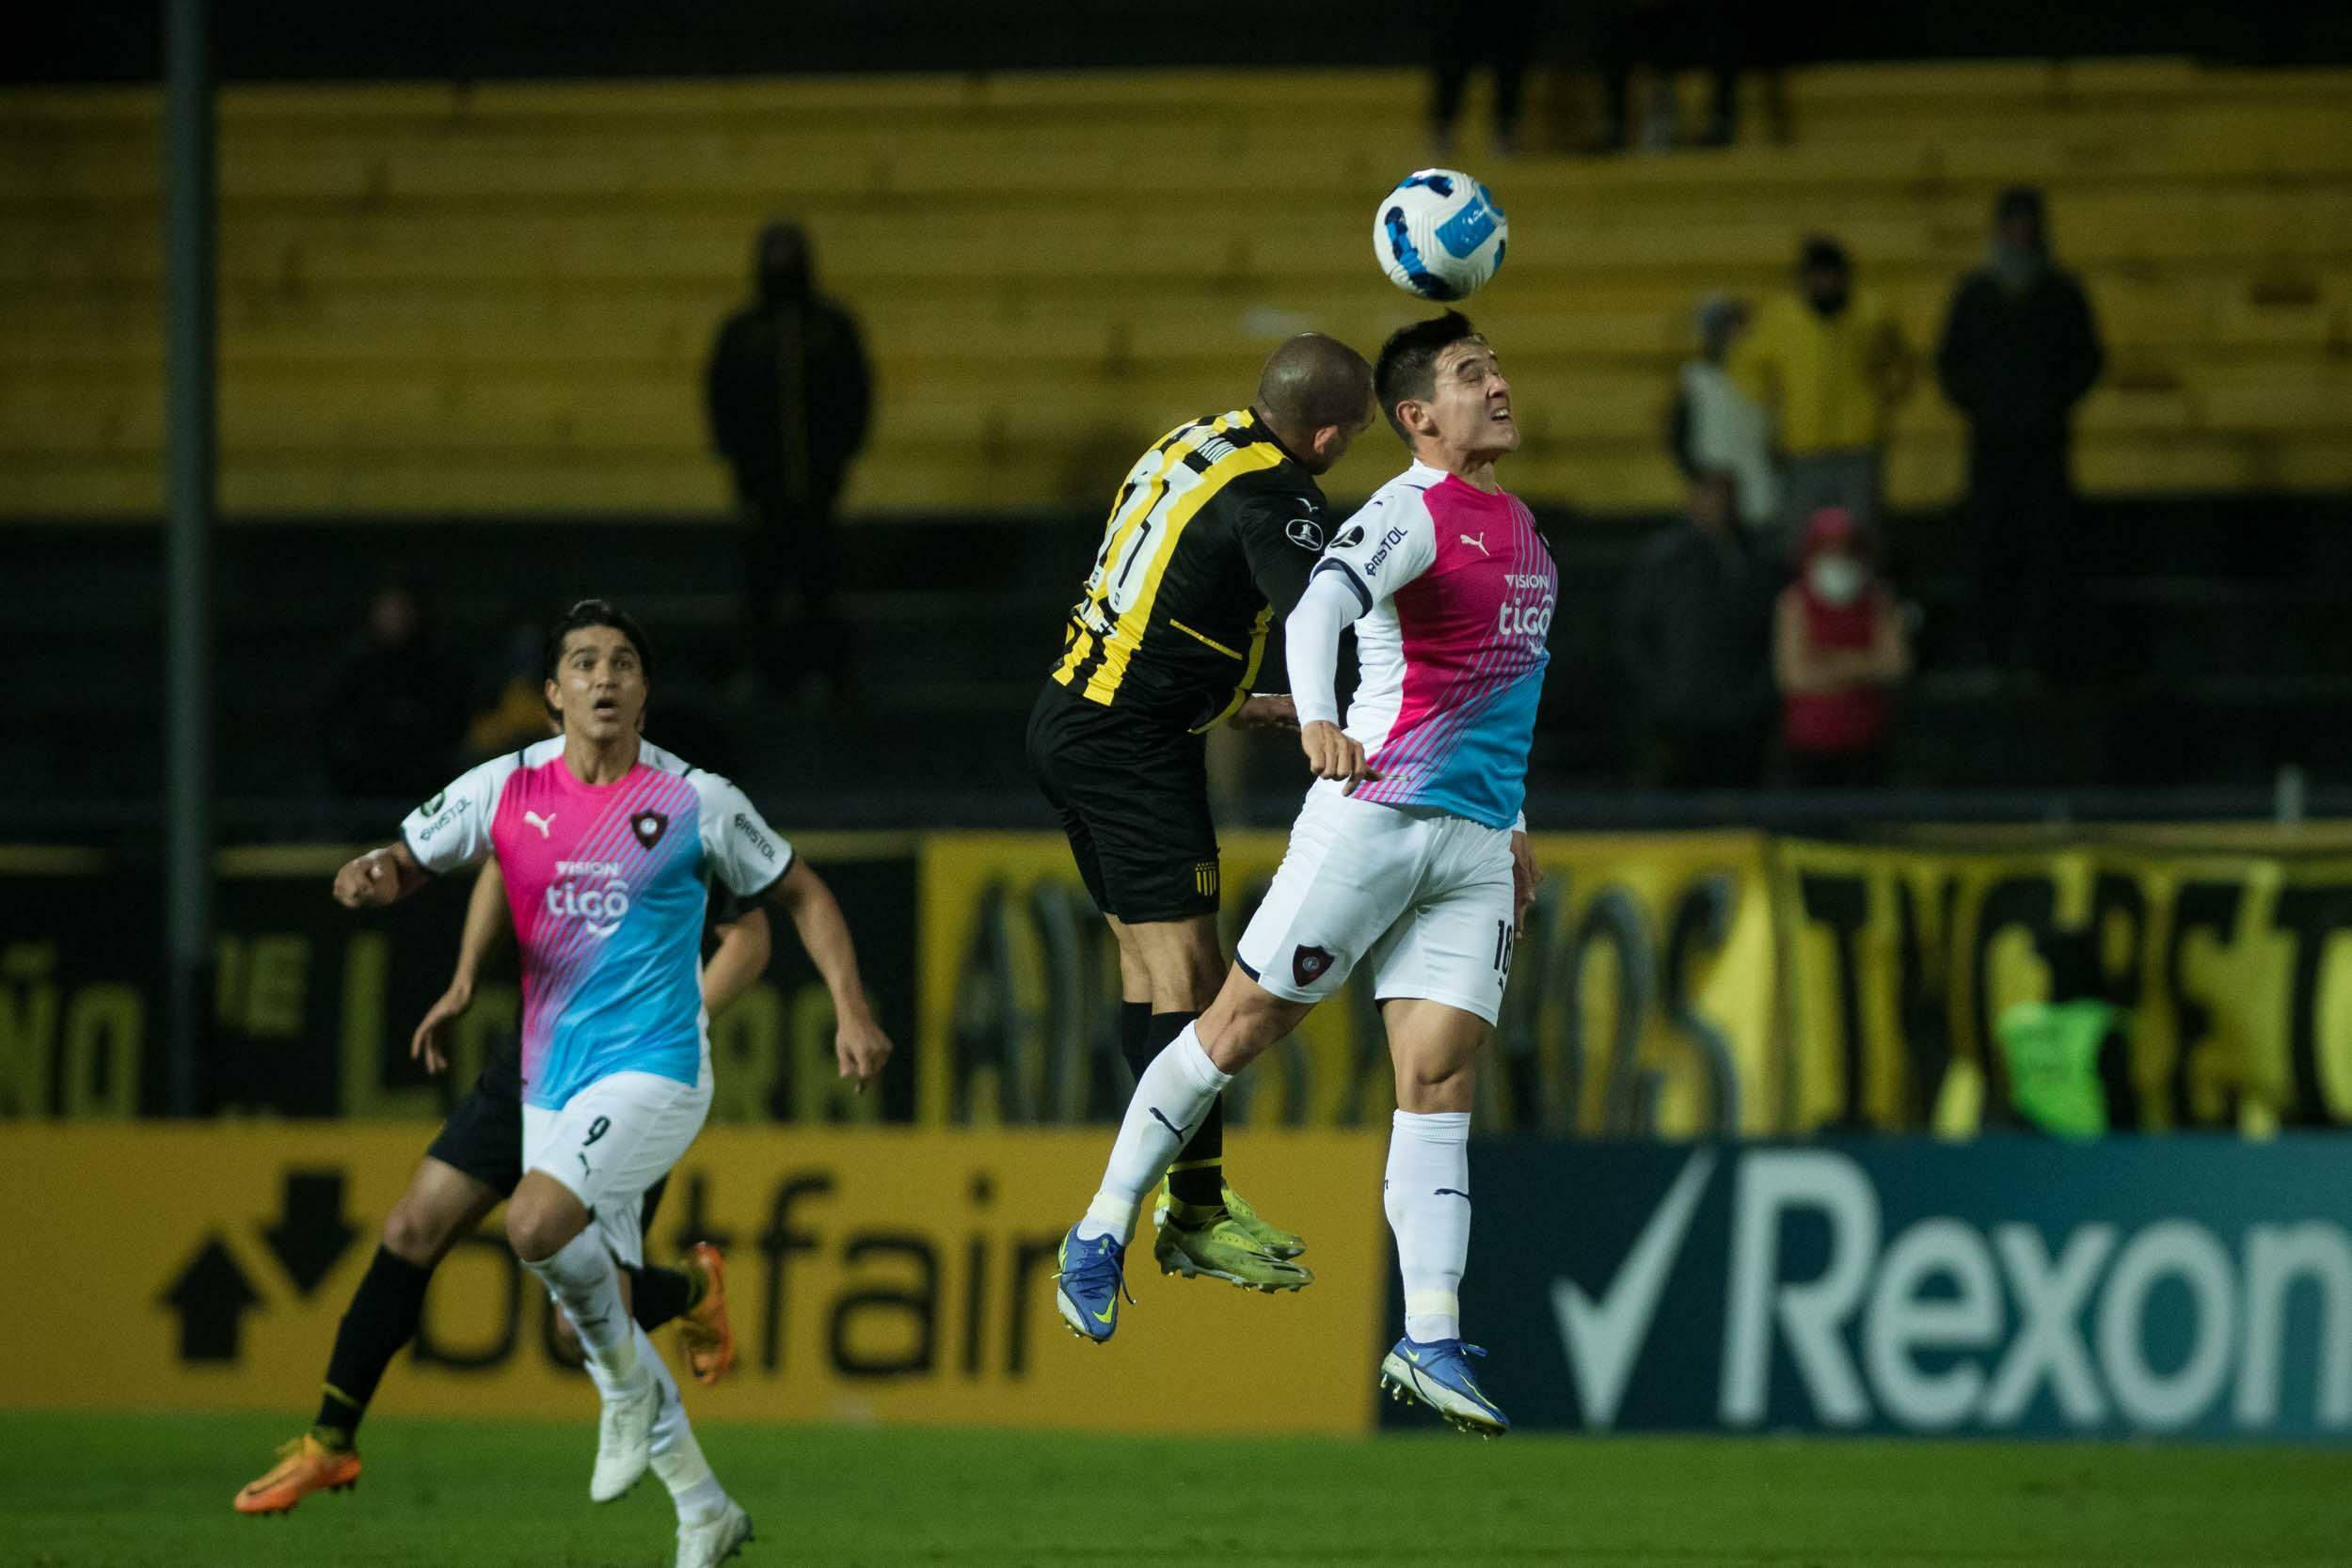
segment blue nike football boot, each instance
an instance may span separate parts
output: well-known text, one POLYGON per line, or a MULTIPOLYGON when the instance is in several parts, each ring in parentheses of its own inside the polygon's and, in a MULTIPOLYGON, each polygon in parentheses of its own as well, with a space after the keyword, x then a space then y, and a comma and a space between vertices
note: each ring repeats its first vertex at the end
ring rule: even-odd
POLYGON ((1082 1241, 1074 1226, 1060 1244, 1056 1306, 1073 1333, 1094 1344, 1108 1340, 1116 1331, 1120 1297, 1127 1294, 1123 1281, 1123 1247, 1108 1236, 1082 1241))
POLYGON ((1470 1357, 1485 1358, 1486 1350, 1456 1338, 1429 1342, 1417 1341, 1403 1337, 1385 1356, 1380 1369, 1380 1385, 1397 1401, 1412 1400, 1427 1405, 1461 1431, 1490 1438, 1509 1432, 1510 1422, 1499 1406, 1478 1386, 1468 1365, 1470 1357))

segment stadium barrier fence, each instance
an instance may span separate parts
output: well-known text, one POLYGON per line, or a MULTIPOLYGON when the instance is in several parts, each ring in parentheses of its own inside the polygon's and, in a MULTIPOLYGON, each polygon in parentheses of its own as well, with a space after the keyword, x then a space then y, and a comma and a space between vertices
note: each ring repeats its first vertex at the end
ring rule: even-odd
MULTIPOLYGON (((2352 1120, 2352 859, 2336 833, 2208 828, 2047 832, 1927 829, 1876 843, 1835 843, 1746 832, 1535 835, 1544 887, 1517 949, 1492 1069, 1482 1077, 1481 1130, 1558 1135, 1773 1137, 1836 1129, 1975 1131, 2010 1116, 1995 1023, 2016 1003, 2087 995, 2117 1009, 2109 1099, 2113 1123, 2129 1129, 2338 1127, 2352 1120)), ((1116 957, 1058 839, 1044 833, 816 834, 800 845, 834 884, 858 934, 866 982, 902 1053, 878 1096, 847 1095, 833 1072, 830 1001, 786 930, 764 982, 713 1024, 717 1123, 911 1121, 936 1127, 1068 1124, 1114 1117, 1129 1083, 1115 1042, 1116 957)), ((486 985, 459 1032, 451 1080, 436 1085, 406 1057, 410 1031, 447 980, 460 915, 457 889, 365 917, 335 909, 325 894, 339 847, 225 853, 212 1054, 202 1075, 203 1104, 226 1116, 436 1117, 517 1014, 512 980, 486 985)), ((0 1117, 121 1117, 161 1102, 160 921, 149 918, 151 874, 96 851, 28 848, 0 853, 0 1117)), ((1359 981, 1235 1086, 1235 1119, 1263 1128, 1379 1126, 1392 1101, 1376 1012, 1359 981)), ((1221 869, 1229 944, 1279 862, 1281 834, 1226 834, 1221 869)))

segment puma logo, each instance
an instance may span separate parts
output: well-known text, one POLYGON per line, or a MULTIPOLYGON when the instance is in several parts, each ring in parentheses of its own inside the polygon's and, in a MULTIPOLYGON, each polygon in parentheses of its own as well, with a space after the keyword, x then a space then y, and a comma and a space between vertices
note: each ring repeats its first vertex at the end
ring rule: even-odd
POLYGON ((543 840, 548 838, 555 813, 543 817, 536 813, 527 810, 523 815, 526 823, 536 828, 540 832, 543 840))
POLYGON ((1484 531, 1479 535, 1474 537, 1465 533, 1459 536, 1461 543, 1467 546, 1473 546, 1481 550, 1482 555, 1491 559, 1491 555, 1484 542, 1484 531))

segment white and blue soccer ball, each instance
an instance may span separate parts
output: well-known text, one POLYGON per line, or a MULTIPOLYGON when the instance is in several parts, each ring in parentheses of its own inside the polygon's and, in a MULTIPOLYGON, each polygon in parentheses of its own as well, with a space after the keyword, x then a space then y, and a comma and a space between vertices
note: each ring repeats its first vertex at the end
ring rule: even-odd
POLYGON ((1375 253, 1391 282, 1421 298, 1441 301, 1462 300, 1486 284, 1502 266, 1508 237, 1508 219, 1487 187, 1457 169, 1427 168, 1411 173, 1384 197, 1375 216, 1375 253))

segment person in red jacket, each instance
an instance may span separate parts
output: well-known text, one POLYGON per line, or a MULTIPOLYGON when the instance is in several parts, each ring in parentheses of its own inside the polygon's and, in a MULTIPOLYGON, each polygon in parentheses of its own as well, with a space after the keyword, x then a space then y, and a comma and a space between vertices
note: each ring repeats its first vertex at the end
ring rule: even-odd
POLYGON ((1883 782, 1896 689, 1908 675, 1912 662, 1902 608, 1877 571, 1869 540, 1843 508, 1823 508, 1813 515, 1803 538, 1800 576, 1780 593, 1775 608, 1774 665, 1783 702, 1782 742, 1792 782, 1805 787, 1867 787, 1883 782))

